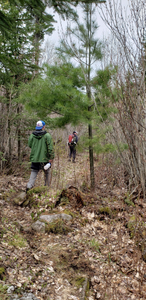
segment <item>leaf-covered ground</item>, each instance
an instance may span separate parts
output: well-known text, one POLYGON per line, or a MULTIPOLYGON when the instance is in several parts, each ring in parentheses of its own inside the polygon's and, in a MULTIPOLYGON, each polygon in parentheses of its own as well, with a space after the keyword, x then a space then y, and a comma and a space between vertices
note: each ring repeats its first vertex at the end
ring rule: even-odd
POLYGON ((8 286, 14 286, 14 294, 23 295, 24 291, 33 293, 38 299, 51 300, 77 300, 90 299, 131 300, 146 299, 146 248, 145 243, 146 233, 145 229, 146 215, 146 203, 141 199, 137 198, 133 199, 127 191, 122 178, 117 169, 116 177, 110 176, 106 168, 101 167, 99 162, 95 163, 96 187, 94 191, 89 190, 89 162, 86 155, 78 155, 76 163, 68 162, 65 153, 62 159, 56 157, 52 170, 52 179, 50 188, 43 188, 43 172, 39 174, 33 192, 28 197, 26 206, 16 204, 16 197, 25 189, 30 173, 27 162, 11 176, 3 174, 0 178, 0 216, 1 220, 0 227, 0 299, 9 299, 7 292, 8 286), (71 221, 57 221, 51 228, 46 223, 46 230, 43 234, 32 230, 32 224, 43 214, 57 214, 63 212, 72 216, 71 221))

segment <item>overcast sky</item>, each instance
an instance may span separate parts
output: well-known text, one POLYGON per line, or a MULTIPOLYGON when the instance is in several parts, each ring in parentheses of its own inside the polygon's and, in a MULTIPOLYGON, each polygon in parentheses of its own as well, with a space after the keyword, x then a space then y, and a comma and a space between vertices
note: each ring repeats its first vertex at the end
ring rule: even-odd
MULTIPOLYGON (((54 14, 54 19, 58 22, 54 25, 55 27, 55 29, 52 35, 50 36, 47 35, 45 39, 46 40, 47 40, 51 43, 55 45, 53 46, 58 46, 59 41, 62 36, 62 28, 65 34, 65 29, 67 24, 66 20, 65 22, 61 20, 60 16, 58 14, 54 14)), ((107 27, 102 20, 98 11, 98 8, 96 13, 97 15, 97 21, 96 19, 98 26, 99 24, 98 34, 98 38, 102 39, 104 36, 104 38, 108 36, 110 32, 109 31, 107 27)), ((121 2, 124 8, 128 8, 127 7, 129 0, 115 0, 118 2, 122 1, 121 2)), ((48 10, 48 13, 53 14, 53 11, 50 7, 48 10)), ((79 11, 80 18, 82 18, 81 8, 79 11)), ((99 4, 102 5, 104 4, 99 4)))

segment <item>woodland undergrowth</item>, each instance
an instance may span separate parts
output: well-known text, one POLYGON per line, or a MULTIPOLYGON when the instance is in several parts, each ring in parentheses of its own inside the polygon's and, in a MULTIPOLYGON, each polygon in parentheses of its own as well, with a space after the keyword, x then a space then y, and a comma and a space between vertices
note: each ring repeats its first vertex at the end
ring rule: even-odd
POLYGON ((30 164, 27 157, 21 164, 15 163, 15 168, 11 175, 5 170, 0 178, 0 214, 1 218, 0 233, 0 299, 5 300, 10 298, 7 292, 8 287, 14 286, 14 293, 21 297, 24 292, 30 292, 40 299, 49 300, 68 299, 87 299, 91 300, 98 299, 146 299, 146 231, 145 227, 146 217, 146 203, 137 189, 129 192, 123 166, 116 164, 112 155, 95 157, 95 190, 90 190, 90 178, 88 153, 77 153, 76 164, 68 161, 68 152, 64 153, 57 153, 51 171, 51 184, 49 188, 44 187, 43 171, 38 176, 34 188, 30 194, 30 199, 25 206, 16 204, 14 200, 20 192, 24 192, 30 173, 30 164), (31 225, 38 220, 41 215, 64 213, 72 217, 71 221, 58 221, 46 226, 45 233, 34 232, 31 225))

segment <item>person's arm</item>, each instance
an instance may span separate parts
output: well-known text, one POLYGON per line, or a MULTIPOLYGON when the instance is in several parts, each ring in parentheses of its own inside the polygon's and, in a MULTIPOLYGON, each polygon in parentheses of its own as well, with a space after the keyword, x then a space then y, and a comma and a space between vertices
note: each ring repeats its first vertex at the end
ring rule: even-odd
POLYGON ((78 137, 76 136, 75 135, 73 141, 74 139, 74 144, 76 145, 78 141, 78 137))

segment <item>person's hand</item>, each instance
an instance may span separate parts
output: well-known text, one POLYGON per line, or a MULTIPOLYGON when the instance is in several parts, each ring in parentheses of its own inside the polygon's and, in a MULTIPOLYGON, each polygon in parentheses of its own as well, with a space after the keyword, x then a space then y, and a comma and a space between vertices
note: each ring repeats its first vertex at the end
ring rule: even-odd
POLYGON ((53 161, 54 160, 49 160, 49 164, 50 162, 52 165, 53 161))

